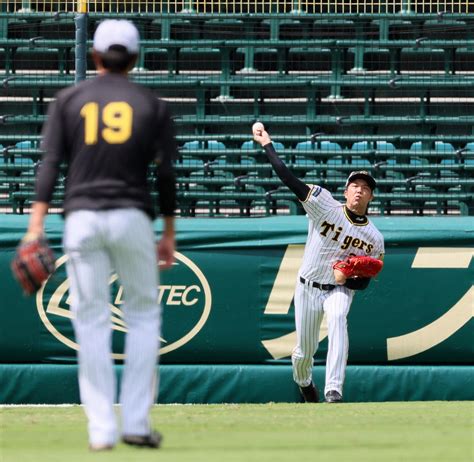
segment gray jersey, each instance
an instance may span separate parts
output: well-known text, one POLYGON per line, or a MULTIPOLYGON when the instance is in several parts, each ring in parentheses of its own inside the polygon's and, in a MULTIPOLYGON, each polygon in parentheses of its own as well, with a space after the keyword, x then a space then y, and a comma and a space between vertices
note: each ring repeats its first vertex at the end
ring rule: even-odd
POLYGON ((335 262, 345 259, 350 256, 371 256, 380 259, 384 253, 384 241, 382 235, 367 217, 360 217, 353 214, 342 204, 334 199, 330 192, 318 186, 313 186, 306 199, 302 204, 309 218, 308 233, 300 275, 306 279, 320 283, 335 284, 332 266, 335 262))

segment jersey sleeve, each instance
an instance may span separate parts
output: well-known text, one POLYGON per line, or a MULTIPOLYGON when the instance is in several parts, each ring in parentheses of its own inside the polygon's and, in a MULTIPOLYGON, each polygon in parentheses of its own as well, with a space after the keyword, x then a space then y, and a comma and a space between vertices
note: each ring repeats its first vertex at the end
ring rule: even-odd
POLYGON ((173 122, 166 103, 161 100, 158 109, 157 132, 157 142, 155 152, 155 161, 157 165, 157 188, 159 195, 160 212, 166 216, 173 216, 176 206, 176 189, 175 176, 173 164, 177 156, 177 144, 175 138, 175 130, 173 122))
POLYGON ((341 204, 333 198, 329 191, 319 186, 315 185, 309 185, 310 189, 306 198, 302 203, 303 207, 307 213, 310 218, 315 219, 337 207, 341 206, 341 204))
POLYGON ((155 158, 155 162, 159 163, 162 162, 169 161, 173 162, 177 157, 178 151, 175 136, 175 127, 167 104, 163 101, 159 99, 157 111, 155 158))
POLYGON ((43 127, 41 148, 44 152, 38 171, 35 187, 36 201, 45 202, 50 203, 55 185, 59 173, 60 165, 65 157, 66 150, 65 135, 64 118, 61 113, 61 100, 58 98, 55 102, 51 103, 48 109, 48 117, 43 127))
POLYGON ((310 187, 298 179, 288 168, 278 156, 274 148, 273 143, 270 143, 264 146, 264 150, 274 170, 282 181, 297 197, 301 202, 307 197, 310 190, 310 187))
POLYGON ((379 259, 383 260, 385 254, 384 239, 382 234, 380 232, 379 234, 379 238, 375 248, 374 257, 379 259))

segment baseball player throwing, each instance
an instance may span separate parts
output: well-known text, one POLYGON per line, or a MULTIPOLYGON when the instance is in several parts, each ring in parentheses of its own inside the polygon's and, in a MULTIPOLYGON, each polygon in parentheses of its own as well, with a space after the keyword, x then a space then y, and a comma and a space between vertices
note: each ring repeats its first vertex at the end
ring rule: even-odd
POLYGON ((297 280, 295 295, 295 320, 297 336, 297 344, 292 354, 293 376, 306 402, 319 402, 319 393, 312 380, 313 355, 317 352, 320 325, 325 312, 328 323, 328 348, 325 387, 325 400, 330 403, 341 402, 348 354, 347 317, 355 291, 365 289, 370 281, 370 277, 352 277, 353 272, 347 272, 348 267, 361 256, 362 260, 367 259, 380 270, 384 253, 384 238, 366 216, 368 205, 372 198, 376 183, 367 171, 351 172, 345 184, 345 206, 335 200, 328 191, 318 185, 307 185, 294 176, 280 159, 275 151, 269 135, 260 122, 253 125, 254 140, 261 144, 273 168, 280 178, 300 200, 309 218, 308 235, 302 263, 297 280))
POLYGON ((134 64, 139 50, 139 34, 133 23, 123 20, 106 20, 98 26, 93 39, 93 57, 98 73, 98 77, 59 92, 55 103, 50 107, 48 119, 43 131, 43 148, 45 152, 36 182, 36 199, 30 219, 28 234, 35 236, 44 234, 43 223, 61 164, 67 164, 66 187, 64 205, 65 220, 64 249, 68 256, 67 266, 76 339, 79 344, 78 354, 80 395, 88 418, 89 444, 91 450, 113 449, 119 436, 113 405, 117 391, 111 356, 111 316, 109 308, 109 280, 112 268, 116 270, 124 288, 124 315, 128 330, 125 346, 126 357, 121 384, 122 440, 127 444, 156 448, 160 445, 161 435, 150 428, 149 411, 156 397, 157 383, 156 370, 161 318, 157 289, 157 261, 152 223, 153 209, 147 182, 147 168, 152 161, 156 162, 161 213, 164 217, 164 231, 157 248, 164 268, 172 264, 175 245, 174 221, 175 197, 175 183, 172 161, 176 154, 174 130, 167 106, 150 91, 128 81, 127 74, 134 64))

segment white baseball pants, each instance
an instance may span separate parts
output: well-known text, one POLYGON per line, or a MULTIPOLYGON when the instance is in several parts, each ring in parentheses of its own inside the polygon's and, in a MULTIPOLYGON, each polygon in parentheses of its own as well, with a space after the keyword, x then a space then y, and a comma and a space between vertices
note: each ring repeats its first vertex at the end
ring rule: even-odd
POLYGON ((319 342, 319 332, 324 313, 326 313, 328 328, 328 349, 326 365, 325 394, 331 390, 336 390, 342 395, 343 386, 348 355, 349 342, 347 328, 347 317, 353 297, 354 292, 341 285, 330 291, 321 290, 312 286, 310 280, 303 284, 298 278, 295 293, 295 320, 297 336, 297 344, 292 354, 293 376, 296 383, 301 386, 308 386, 312 379, 313 357, 317 350, 319 342))
POLYGON ((88 420, 89 440, 91 444, 114 444, 119 436, 113 405, 116 400, 116 383, 111 354, 111 321, 109 281, 112 269, 116 271, 124 290, 124 304, 122 308, 127 328, 125 347, 126 356, 121 383, 120 399, 122 414, 122 434, 143 435, 150 433, 149 411, 156 398, 157 386, 156 369, 161 321, 161 309, 157 302, 158 298, 157 288, 158 280, 155 241, 151 219, 139 209, 115 209, 102 211, 78 211, 70 213, 65 220, 64 249, 68 256, 67 271, 70 284, 71 308, 74 314, 73 324, 79 348, 78 354, 80 395, 88 420))

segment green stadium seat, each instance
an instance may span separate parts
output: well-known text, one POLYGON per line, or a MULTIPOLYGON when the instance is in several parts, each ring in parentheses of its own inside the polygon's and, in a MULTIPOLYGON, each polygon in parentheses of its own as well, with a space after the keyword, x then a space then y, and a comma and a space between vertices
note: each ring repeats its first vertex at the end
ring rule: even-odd
POLYGON ((39 27, 41 22, 40 18, 36 18, 20 19, 20 16, 16 15, 11 18, 8 22, 7 27, 7 38, 12 39, 29 39, 40 36, 39 27))
POLYGON ((313 24, 312 35, 314 38, 321 39, 349 40, 355 38, 356 34, 356 25, 352 20, 340 19, 316 19, 313 24))
POLYGON ((474 47, 461 47, 456 49, 454 60, 454 68, 457 73, 465 73, 473 71, 474 53, 474 47))
POLYGON ((384 152, 390 152, 390 153, 396 149, 394 144, 384 141, 376 141, 375 146, 375 147, 378 152, 386 153, 384 152))
POLYGON ((42 20, 39 24, 38 36, 42 37, 45 39, 75 39, 76 29, 74 21, 71 20, 71 18, 61 18, 59 14, 56 18, 46 18, 42 20))
POLYGON ((438 40, 441 36, 443 40, 466 40, 468 31, 466 22, 457 20, 451 20, 443 18, 434 20, 431 19, 424 22, 421 32, 422 36, 432 40, 438 40))
POLYGON ((410 150, 413 154, 410 158, 410 164, 415 165, 428 164, 429 162, 427 159, 418 155, 419 151, 423 151, 424 145, 422 141, 417 141, 419 142, 415 142, 411 145, 410 150))
POLYGON ((219 141, 213 140, 209 140, 207 143, 207 147, 209 150, 213 150, 226 149, 226 148, 225 144, 219 141))
POLYGON ((372 164, 366 159, 360 156, 351 156, 351 160, 350 162, 354 167, 354 169, 369 170, 372 166, 372 164))
POLYGON ((328 169, 334 169, 343 171, 346 169, 342 168, 345 162, 345 160, 344 156, 334 156, 327 160, 326 165, 328 169))
POLYGON ((224 155, 225 156, 220 156, 215 159, 212 163, 214 168, 219 168, 219 166, 224 166, 228 165, 232 166, 237 164, 237 169, 244 168, 250 168, 256 164, 255 158, 248 156, 242 156, 238 159, 231 159, 224 155))
POLYGON ((305 159, 312 160, 313 164, 308 164, 311 165, 325 163, 330 159, 335 157, 338 158, 342 155, 342 148, 338 143, 327 141, 316 142, 313 140, 309 141, 299 142, 295 148, 297 155, 301 160, 305 159))
POLYGON ((4 151, 4 148, 2 144, 0 144, 0 170, 1 172, 1 167, 9 163, 9 158, 6 151, 4 151))
POLYGON ((296 144, 295 148, 297 151, 308 152, 312 152, 318 149, 317 145, 315 141, 304 141, 296 144))
MULTIPOLYGON (((253 72, 257 70, 261 72, 275 71, 281 74, 285 74, 289 72, 288 59, 288 48, 252 46, 237 49, 238 53, 245 53, 245 64, 243 70, 246 72, 253 72)), ((259 26, 259 34, 264 39, 274 41, 283 40, 281 35, 283 30, 284 37, 292 36, 294 28, 298 25, 301 25, 300 21, 286 18, 278 18, 274 17, 269 19, 264 19, 259 26)))
MULTIPOLYGON (((248 141, 245 141, 241 146, 241 150, 247 151, 250 150, 255 151, 253 150, 260 149, 260 145, 256 142, 252 140, 248 141)), ((274 144, 275 146, 275 143, 274 144)))
POLYGON ((441 159, 440 163, 443 167, 441 171, 440 172, 440 177, 443 178, 458 178, 458 173, 455 171, 451 170, 451 167, 461 164, 456 159, 452 158, 449 159, 441 159))
MULTIPOLYGON (((334 180, 338 179, 341 181, 345 180, 347 176, 346 170, 347 164, 346 166, 344 156, 334 156, 328 159, 325 166, 322 166, 323 170, 323 176, 328 179, 332 179, 334 180), (324 167, 326 169, 324 172, 324 167)), ((350 169, 352 170, 353 168, 351 165, 350 169)))
POLYGON ((441 141, 436 141, 434 144, 434 150, 438 152, 443 154, 446 153, 451 153, 455 152, 455 150, 452 144, 441 141))
MULTIPOLYGON (((199 23, 195 21, 189 19, 177 18, 173 18, 170 22, 170 34, 168 38, 172 40, 199 40, 201 37, 201 27, 199 23)), ((163 21, 166 21, 166 18, 161 20, 162 29, 163 31, 163 21)))
MULTIPOLYGON (((263 153, 261 146, 257 143, 252 140, 251 141, 247 141, 242 144, 240 149, 245 152, 246 151, 250 151, 254 152, 256 149, 260 153, 255 157, 253 157, 254 161, 260 163, 266 163, 268 162, 266 157, 263 153)), ((281 153, 285 150, 285 146, 281 142, 273 141, 272 143, 274 147, 277 152, 281 157, 281 153)))
POLYGON ((288 19, 280 20, 279 27, 279 33, 278 38, 281 40, 298 40, 317 39, 322 37, 315 36, 315 32, 313 26, 313 20, 309 18, 305 18, 304 16, 301 16, 296 19, 288 19))
POLYGON ((274 31, 269 37, 278 40, 294 41, 295 45, 284 49, 279 48, 273 49, 267 49, 267 62, 263 63, 265 50, 260 48, 260 53, 262 53, 262 62, 258 68, 264 70, 277 70, 280 74, 284 74, 292 72, 304 72, 330 69, 330 56, 327 50, 302 47, 297 46, 298 40, 307 40, 313 38, 312 27, 312 21, 300 18, 280 21, 278 31, 274 31))
MULTIPOLYGON (((351 40, 362 38, 358 36, 359 28, 353 21, 344 19, 317 19, 313 25, 313 36, 318 39, 351 40)), ((349 70, 358 67, 362 69, 363 65, 359 63, 363 58, 363 48, 359 47, 356 48, 351 47, 347 48, 336 48, 331 50, 331 70, 334 76, 338 76, 343 74, 349 70)), ((340 96, 339 89, 332 91, 331 95, 335 97, 340 96)))
POLYGON ((146 22, 143 27, 143 32, 142 39, 146 41, 147 40, 162 40, 162 24, 161 20, 152 19, 153 20, 146 22))
POLYGON ((183 150, 194 149, 200 149, 204 148, 204 142, 202 141, 190 141, 184 143, 181 149, 183 150))
POLYGON ((429 163, 427 159, 416 156, 414 156, 410 158, 410 165, 419 166, 427 165, 429 163))
POLYGON ((203 171, 204 167, 204 163, 202 159, 192 156, 186 156, 185 154, 181 154, 178 158, 175 163, 175 168, 179 175, 188 175, 192 172, 203 171))
POLYGON ((244 33, 244 21, 240 19, 224 18, 226 19, 218 18, 205 20, 202 26, 201 34, 201 38, 207 40, 232 40, 247 39, 254 38, 244 33))
POLYGON ((296 144, 295 149, 296 152, 295 157, 295 162, 297 165, 300 164, 312 165, 314 167, 315 164, 321 164, 322 158, 318 157, 318 152, 316 143, 312 141, 304 141, 296 144))
MULTIPOLYGON (((262 40, 269 40, 271 36, 270 31, 270 25, 258 18, 250 16, 250 17, 244 19, 243 28, 241 29, 239 38, 262 40)), ((257 72, 255 61, 255 54, 265 53, 267 50, 256 47, 252 45, 237 48, 235 57, 239 56, 239 59, 243 59, 244 62, 240 72, 245 73, 252 73, 257 72)))
MULTIPOLYGON (((187 19, 182 19, 178 20, 173 20, 170 25, 170 40, 186 40, 193 43, 188 46, 182 47, 177 50, 177 64, 179 71, 217 71, 221 70, 222 65, 221 61, 222 53, 220 49, 207 46, 200 46, 199 41, 210 37, 212 26, 202 28, 200 22, 187 19), (206 36, 203 35, 206 30, 206 36)), ((230 61, 226 64, 230 66, 230 61)), ((169 50, 170 54, 173 51, 169 50)))
POLYGON ((301 47, 295 46, 288 49, 287 66, 288 70, 292 72, 320 72, 324 71, 329 72, 332 68, 332 52, 330 48, 321 47, 317 48, 313 47, 301 47))
POLYGON ((411 18, 407 17, 403 19, 399 18, 390 22, 389 26, 388 35, 389 40, 399 41, 402 40, 414 40, 418 38, 423 36, 422 34, 423 20, 415 16, 411 18))
POLYGON ((464 160, 473 160, 474 158, 474 142, 473 142, 465 145, 465 150, 466 150, 465 154, 471 156, 471 159, 467 158, 464 160))
POLYGON ((175 51, 177 50, 169 50, 163 47, 150 47, 146 46, 142 46, 143 54, 143 67, 150 71, 163 71, 167 70, 171 74, 175 74, 178 70, 178 66, 177 57, 175 51))
POLYGON ((203 166, 204 165, 203 160, 192 156, 181 155, 176 162, 176 165, 187 165, 191 167, 196 167, 198 168, 203 166))
POLYGON ((15 148, 19 150, 21 154, 14 157, 13 160, 15 164, 20 164, 25 166, 29 166, 33 167, 36 160, 38 160, 36 155, 34 155, 35 159, 30 156, 30 151, 36 151, 36 147, 34 141, 22 141, 15 144, 15 148))
POLYGON ((322 151, 340 151, 342 150, 341 145, 335 142, 324 140, 319 143, 319 147, 321 150, 322 151))
POLYGON ((374 143, 366 141, 359 141, 352 144, 351 150, 356 152, 360 151, 364 151, 369 150, 374 148, 374 143))

